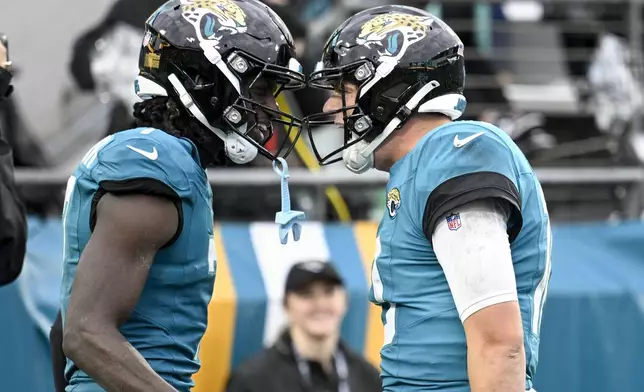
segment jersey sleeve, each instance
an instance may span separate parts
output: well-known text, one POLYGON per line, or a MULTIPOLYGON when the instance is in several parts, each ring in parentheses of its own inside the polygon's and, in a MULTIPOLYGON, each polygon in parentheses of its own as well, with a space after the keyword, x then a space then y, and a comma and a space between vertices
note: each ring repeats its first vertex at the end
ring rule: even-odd
POLYGON ((461 126, 454 125, 448 130, 443 130, 427 143, 423 147, 415 178, 415 182, 424 233, 430 242, 439 219, 460 206, 478 200, 491 198, 503 201, 510 210, 510 217, 507 222, 510 241, 514 240, 520 231, 522 223, 518 176, 512 151, 499 136, 483 127, 469 125, 461 126))
POLYGON ((90 221, 90 227, 93 231, 96 221, 96 207, 101 197, 107 193, 118 194, 143 194, 164 197, 170 199, 177 207, 180 223, 177 233, 171 242, 179 236, 182 223, 182 200, 190 189, 190 183, 185 170, 181 169, 181 159, 175 155, 172 146, 165 140, 145 135, 141 135, 113 141, 96 153, 96 161, 95 166, 91 171, 93 180, 98 184, 98 189, 92 201, 90 221))

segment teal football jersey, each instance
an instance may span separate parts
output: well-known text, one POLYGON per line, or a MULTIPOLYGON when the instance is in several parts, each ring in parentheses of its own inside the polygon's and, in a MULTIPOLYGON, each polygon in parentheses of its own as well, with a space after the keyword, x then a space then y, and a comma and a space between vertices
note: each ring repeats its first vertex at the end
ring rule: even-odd
MULTIPOLYGON (((189 391, 193 384, 192 375, 199 370, 198 347, 207 325, 207 308, 212 295, 216 269, 213 224, 212 195, 205 170, 202 168, 195 145, 186 139, 178 138, 159 130, 148 128, 140 128, 117 133, 104 139, 91 148, 68 181, 63 215, 64 241, 64 265, 61 292, 63 324, 77 265, 91 234, 96 220, 95 207, 104 193, 141 193, 168 197, 176 204, 180 218, 178 231, 172 240, 157 252, 146 283, 136 307, 127 321, 120 328, 121 333, 146 360, 156 372, 179 391, 189 391)), ((65 373, 69 383, 66 391, 85 392, 104 391, 68 359, 65 373)))
POLYGON ((430 132, 402 159, 392 167, 387 188, 386 208, 377 233, 377 253, 373 264, 370 300, 382 307, 382 319, 385 330, 385 343, 381 350, 383 386, 387 392, 443 390, 453 392, 469 392, 465 333, 445 276, 432 248, 431 237, 438 220, 447 215, 448 227, 454 230, 459 228, 458 206, 480 199, 493 198, 504 200, 512 211, 507 226, 523 324, 527 364, 526 391, 531 388, 538 361, 539 327, 551 271, 550 254, 551 242, 549 218, 541 186, 526 158, 507 134, 492 125, 480 122, 458 121, 440 127, 430 132))

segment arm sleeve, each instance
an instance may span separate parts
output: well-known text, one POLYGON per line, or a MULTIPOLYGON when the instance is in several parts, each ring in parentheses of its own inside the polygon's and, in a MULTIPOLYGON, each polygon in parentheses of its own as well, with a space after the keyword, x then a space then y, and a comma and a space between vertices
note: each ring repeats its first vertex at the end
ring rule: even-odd
POLYGON ((15 186, 13 162, 11 148, 0 135, 0 285, 8 284, 15 280, 19 275, 22 269, 26 249, 27 231, 26 213, 24 207, 17 194, 15 186))
POLYGON ((470 202, 440 216, 432 236, 434 251, 447 279, 457 310, 462 321, 483 308, 500 303, 518 300, 515 277, 506 223, 512 207, 508 201, 497 199, 487 199, 470 202), (448 218, 456 216, 460 218, 458 225, 448 225, 448 218))

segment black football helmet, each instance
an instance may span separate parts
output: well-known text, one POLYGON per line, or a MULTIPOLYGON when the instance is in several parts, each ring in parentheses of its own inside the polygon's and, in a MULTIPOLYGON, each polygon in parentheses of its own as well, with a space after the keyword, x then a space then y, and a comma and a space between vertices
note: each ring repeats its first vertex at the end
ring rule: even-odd
POLYGON ((287 156, 293 147, 288 139, 296 140, 301 130, 301 120, 280 110, 274 100, 282 91, 302 88, 306 85, 301 66, 295 58, 293 38, 281 19, 267 6, 256 0, 170 0, 151 15, 145 25, 145 32, 139 62, 139 75, 135 84, 136 94, 143 99, 164 96, 172 97, 196 119, 225 143, 227 156, 237 164, 249 163, 259 153, 272 160, 287 156), (263 147, 273 135, 273 123, 282 128, 293 137, 285 137, 275 152, 263 147))
POLYGON ((321 165, 333 163, 343 159, 350 170, 360 173, 373 167, 373 153, 392 132, 401 127, 413 113, 441 113, 454 120, 462 115, 467 103, 463 94, 465 74, 462 42, 452 29, 437 17, 422 10, 410 7, 388 5, 369 9, 352 16, 333 32, 325 45, 323 55, 314 72, 310 75, 308 84, 312 87, 333 90, 340 95, 342 107, 334 111, 310 115, 304 121, 315 153, 321 165), (322 157, 316 144, 313 130, 316 126, 334 123, 329 117, 343 113, 344 144, 322 157), (357 86, 356 102, 347 104, 345 86, 347 82, 357 86))

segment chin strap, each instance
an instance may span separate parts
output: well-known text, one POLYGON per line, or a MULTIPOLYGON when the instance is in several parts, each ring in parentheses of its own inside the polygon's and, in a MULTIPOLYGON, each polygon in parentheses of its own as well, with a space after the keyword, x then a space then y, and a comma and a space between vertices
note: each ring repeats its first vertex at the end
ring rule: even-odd
POLYGON ((382 132, 372 142, 361 141, 351 146, 343 151, 343 159, 347 168, 351 171, 358 174, 366 172, 373 167, 375 159, 374 152, 404 120, 398 115, 404 113, 410 114, 418 105, 421 100, 434 89, 440 85, 437 81, 431 81, 418 90, 398 112, 398 113, 389 123, 382 132))
POLYGON ((257 148, 240 135, 234 132, 229 134, 219 129, 212 126, 198 107, 191 96, 175 75, 171 74, 168 78, 178 95, 184 107, 203 125, 211 131, 224 142, 226 154, 235 164, 245 164, 251 162, 257 156, 258 152, 257 148))

